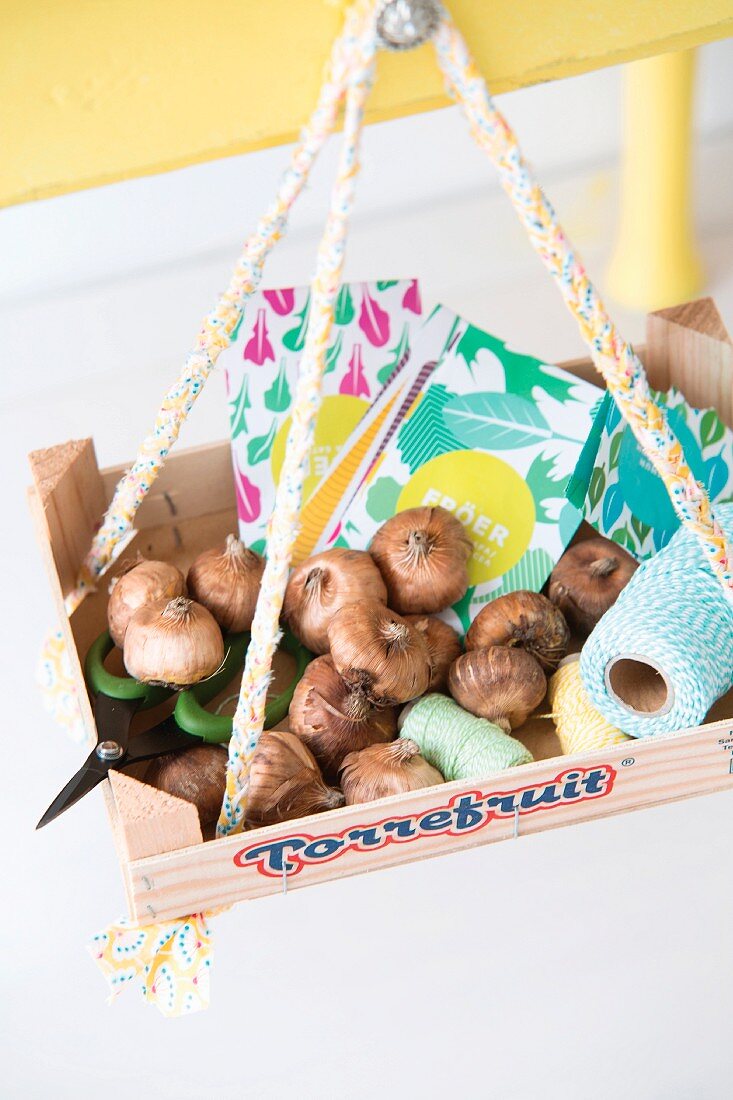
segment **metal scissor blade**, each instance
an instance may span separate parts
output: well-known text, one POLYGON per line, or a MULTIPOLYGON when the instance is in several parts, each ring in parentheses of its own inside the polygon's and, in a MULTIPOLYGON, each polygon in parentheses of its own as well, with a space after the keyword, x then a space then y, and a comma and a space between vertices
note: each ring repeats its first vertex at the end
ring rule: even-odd
POLYGON ((85 763, 59 793, 48 808, 37 824, 36 829, 40 829, 72 806, 107 777, 111 762, 100 760, 94 750, 85 763))
POLYGON ((194 745, 198 745, 202 743, 201 739, 186 732, 179 727, 174 717, 171 715, 156 726, 135 736, 130 742, 125 758, 125 765, 141 762, 194 745))

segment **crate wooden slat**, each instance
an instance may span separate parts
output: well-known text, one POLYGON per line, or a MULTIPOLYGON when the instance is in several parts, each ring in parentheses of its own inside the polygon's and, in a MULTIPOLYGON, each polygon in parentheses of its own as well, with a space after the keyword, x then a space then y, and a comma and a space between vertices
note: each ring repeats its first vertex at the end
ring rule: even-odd
POLYGON ((398 796, 253 831, 194 848, 185 848, 129 862, 127 867, 133 911, 137 920, 165 919, 193 909, 217 906, 277 893, 283 889, 283 868, 287 868, 287 889, 371 871, 548 829, 733 787, 733 721, 725 721, 669 739, 618 745, 605 752, 550 759, 512 769, 485 781, 448 783, 407 796, 398 796))
MULTIPOLYGON (((193 808, 142 783, 139 776, 114 774, 104 788, 131 915, 144 923, 231 902, 264 896, 286 887, 295 888, 586 820, 733 787, 733 693, 718 703, 703 726, 669 738, 628 742, 600 752, 561 757, 551 722, 534 719, 517 732, 535 755, 534 763, 473 782, 461 781, 374 803, 350 807, 216 841, 204 841, 193 808)), ((136 533, 125 554, 140 550, 148 556, 168 559, 185 569, 195 555, 237 527, 229 441, 175 453, 139 511, 136 533)), ((31 455, 34 484, 30 491, 32 510, 60 612, 96 525, 124 467, 99 472, 89 439, 31 455)), ((717 405, 726 422, 732 424, 730 340, 712 302, 705 300, 649 316, 645 356, 652 386, 690 388, 697 404, 717 405)), ((84 653, 106 623, 107 583, 102 577, 97 588, 61 626, 71 650, 72 665, 89 739, 97 738, 81 670, 84 653)), ((592 377, 592 364, 583 359, 563 366, 582 377, 592 377)))

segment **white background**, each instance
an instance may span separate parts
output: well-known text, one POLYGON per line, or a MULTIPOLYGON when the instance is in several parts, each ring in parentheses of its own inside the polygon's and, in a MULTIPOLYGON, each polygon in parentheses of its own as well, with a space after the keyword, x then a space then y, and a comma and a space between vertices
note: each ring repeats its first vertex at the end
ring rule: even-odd
MULTIPOLYGON (((157 400, 175 373, 286 160, 280 149, 11 210, 0 214, 0 325, 4 397, 0 419, 5 498, 2 668, 3 964, 0 1091, 10 1097, 435 1097, 464 1093, 501 1100, 722 1098, 730 1095, 730 1022, 733 1017, 732 855, 733 791, 243 905, 217 919, 212 1008, 197 1017, 167 1022, 130 991, 107 1009, 104 982, 82 948, 92 933, 123 912, 122 887, 98 791, 38 835, 32 826, 83 755, 43 713, 33 682, 38 646, 53 610, 23 500, 27 450, 93 433, 101 464, 128 459, 152 421, 157 400)), ((368 134, 347 272, 350 279, 419 275, 427 301, 442 301, 516 344, 551 360, 583 354, 573 324, 530 250, 493 178, 452 110, 374 127, 368 134)), ((571 235, 601 283, 615 223, 620 115, 620 72, 612 70, 501 98, 571 235)), ((726 42, 702 50, 695 155, 697 225, 710 287, 733 324, 733 50, 726 42)), ((268 267, 269 286, 308 280, 333 161, 329 149, 284 245, 268 267)), ((181 446, 223 436, 228 431, 222 378, 214 377, 183 434, 181 446)), ((618 309, 624 330, 633 340, 643 336, 643 318, 618 309)))

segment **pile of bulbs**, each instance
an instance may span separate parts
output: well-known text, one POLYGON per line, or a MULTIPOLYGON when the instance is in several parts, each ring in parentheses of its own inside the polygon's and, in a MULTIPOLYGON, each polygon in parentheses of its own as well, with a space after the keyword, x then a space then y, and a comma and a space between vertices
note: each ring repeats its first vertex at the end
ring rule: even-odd
MULTIPOLYGON (((465 596, 472 545, 460 521, 440 507, 419 507, 399 513, 380 527, 367 551, 334 548, 309 558, 292 572, 283 604, 283 624, 315 655, 294 692, 286 731, 270 730, 261 736, 250 777, 247 824, 254 827, 435 785, 444 778, 421 754, 415 741, 398 735, 400 709, 429 693, 449 693, 463 712, 488 720, 507 734, 523 724, 546 696, 547 678, 567 652, 572 633, 586 635, 615 600, 637 565, 621 547, 598 536, 572 545, 554 569, 546 595, 520 590, 487 603, 470 626, 463 645, 456 631, 437 616, 465 596)), ((225 656, 222 632, 250 629, 264 564, 262 559, 230 534, 224 547, 206 551, 192 565, 186 578, 168 563, 140 561, 114 582, 109 603, 109 626, 129 673, 142 681, 184 687, 214 673, 225 656)), ((146 781, 196 804, 204 826, 216 819, 223 795, 226 754, 219 747, 202 746, 154 761, 146 781)))

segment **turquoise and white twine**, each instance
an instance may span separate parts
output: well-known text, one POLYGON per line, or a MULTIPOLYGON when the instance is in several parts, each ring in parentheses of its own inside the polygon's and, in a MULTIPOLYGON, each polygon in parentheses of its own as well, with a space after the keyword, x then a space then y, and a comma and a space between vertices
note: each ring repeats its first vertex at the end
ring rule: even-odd
MULTIPOLYGON (((716 577, 702 555, 697 537, 688 528, 680 528, 666 547, 639 568, 612 608, 605 614, 588 639, 581 653, 581 676, 590 701, 608 722, 632 737, 647 738, 681 731, 701 725, 713 703, 733 687, 733 603, 726 598, 716 577), (614 663, 625 658, 642 660, 662 673, 670 689, 665 712, 639 713, 624 705, 611 690, 608 672, 614 663)), ((716 505, 716 517, 728 539, 733 538, 733 503, 716 505)))

